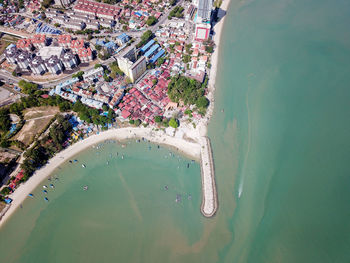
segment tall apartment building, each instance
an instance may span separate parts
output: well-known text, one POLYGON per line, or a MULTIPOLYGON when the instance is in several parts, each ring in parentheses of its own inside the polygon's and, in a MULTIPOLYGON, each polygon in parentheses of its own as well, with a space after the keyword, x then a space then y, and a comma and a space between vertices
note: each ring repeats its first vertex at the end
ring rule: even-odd
POLYGON ((57 57, 59 56, 54 55, 52 56, 46 60, 45 61, 45 65, 49 72, 53 74, 58 74, 63 71, 63 66, 61 60, 57 57))
POLYGON ((10 63, 14 64, 16 63, 16 59, 19 53, 19 52, 15 45, 12 44, 10 45, 6 48, 4 53, 7 61, 10 63))
POLYGON ((28 69, 30 58, 30 56, 28 52, 21 52, 17 57, 17 63, 20 68, 25 70, 28 69))
POLYGON ((213 1, 211 0, 198 0, 198 4, 196 5, 198 10, 197 13, 196 23, 210 23, 211 18, 211 14, 213 3, 213 1))
POLYGON ((71 69, 76 67, 77 65, 77 60, 75 56, 72 52, 67 52, 63 54, 60 57, 61 60, 66 69, 71 69))
POLYGON ((30 65, 29 65, 33 73, 34 74, 39 75, 44 74, 47 70, 47 69, 42 58, 40 56, 36 56, 33 60, 30 61, 30 65))
POLYGON ((119 68, 126 74, 133 83, 145 72, 146 68, 146 58, 143 56, 138 59, 137 58, 136 50, 135 46, 131 46, 131 47, 127 49, 119 56, 118 56, 117 60, 119 68))

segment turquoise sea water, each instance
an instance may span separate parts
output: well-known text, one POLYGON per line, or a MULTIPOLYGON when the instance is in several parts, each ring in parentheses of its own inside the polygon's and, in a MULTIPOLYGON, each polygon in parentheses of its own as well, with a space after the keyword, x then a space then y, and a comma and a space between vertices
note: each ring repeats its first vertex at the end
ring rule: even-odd
POLYGON ((114 144, 106 144, 98 155, 92 148, 78 156, 80 163, 76 165, 67 164, 56 173, 60 179, 54 191, 49 190, 49 204, 42 200, 41 188, 35 191, 36 198, 27 202, 0 231, 0 262, 245 262, 333 262, 350 262, 350 167, 348 163, 350 155, 349 125, 350 73, 350 2, 343 0, 278 0, 242 1, 232 0, 226 19, 222 41, 216 96, 216 109, 209 130, 214 152, 219 208, 217 215, 211 219, 204 219, 200 213, 200 171, 198 163, 185 167, 191 160, 169 156, 169 149, 148 149, 148 143, 133 143, 124 149, 114 144), (124 160, 108 156, 117 151, 126 155, 124 160), (176 194, 182 194, 182 203, 175 203, 176 194), (80 189, 86 184, 90 185, 88 192, 80 189), (81 168, 81 162, 86 162, 87 168, 81 168), (169 185, 168 192, 163 189, 164 185, 169 185), (193 196, 188 201, 187 193, 193 196))

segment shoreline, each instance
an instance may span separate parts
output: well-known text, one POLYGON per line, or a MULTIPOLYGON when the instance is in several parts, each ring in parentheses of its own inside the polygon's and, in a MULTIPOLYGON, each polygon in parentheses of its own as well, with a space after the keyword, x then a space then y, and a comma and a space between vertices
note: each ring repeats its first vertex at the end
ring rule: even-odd
POLYGON ((209 73, 208 92, 207 97, 210 102, 204 121, 199 129, 202 136, 206 136, 209 122, 213 114, 215 106, 215 92, 216 88, 215 84, 217 80, 217 73, 218 63, 220 51, 220 44, 222 36, 222 32, 224 25, 225 20, 231 0, 224 0, 220 6, 218 16, 220 20, 214 25, 212 29, 214 32, 213 40, 215 44, 215 48, 210 60, 211 66, 209 73), (224 12, 224 14, 221 13, 224 12))
MULTIPOLYGON (((218 62, 220 43, 222 36, 222 31, 230 0, 224 0, 220 8, 221 12, 225 12, 224 16, 213 27, 214 34, 213 39, 216 46, 211 58, 211 68, 209 73, 208 92, 207 96, 210 102, 207 113, 202 122, 198 125, 197 129, 199 137, 196 142, 189 142, 182 138, 172 137, 160 131, 155 131, 150 128, 122 128, 105 131, 89 137, 70 146, 57 154, 52 158, 48 162, 44 167, 34 173, 29 180, 22 184, 9 196, 13 201, 6 212, 0 220, 0 229, 26 198, 31 191, 32 191, 59 166, 75 155, 88 148, 102 141, 110 139, 115 139, 119 141, 124 140, 128 140, 142 137, 153 143, 161 144, 177 150, 186 155, 202 162, 203 157, 202 150, 204 147, 201 142, 201 138, 207 136, 207 131, 209 122, 213 114, 215 98, 215 85, 217 73, 218 62)), ((210 169, 209 174, 203 171, 203 167, 201 164, 202 186, 202 196, 201 213, 206 217, 210 217, 216 214, 218 206, 218 200, 216 188, 214 165, 210 165, 210 169)), ((210 162, 213 163, 212 152, 209 153, 210 162)))
POLYGON ((169 146, 176 149, 185 155, 193 158, 199 161, 201 152, 199 144, 187 141, 181 138, 171 137, 160 131, 155 131, 150 128, 120 128, 118 129, 112 129, 89 137, 70 146, 57 154, 52 158, 49 161, 44 167, 34 173, 29 180, 19 186, 9 197, 13 199, 13 201, 6 212, 0 220, 0 229, 11 216, 34 189, 45 179, 55 171, 55 169, 82 151, 102 141, 113 139, 120 141, 126 140, 130 140, 142 137, 153 143, 169 146))

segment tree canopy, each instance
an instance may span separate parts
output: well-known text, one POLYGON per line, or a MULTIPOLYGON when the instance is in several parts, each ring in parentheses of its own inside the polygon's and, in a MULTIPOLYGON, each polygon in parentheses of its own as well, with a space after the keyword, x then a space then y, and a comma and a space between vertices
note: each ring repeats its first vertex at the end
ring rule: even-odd
POLYGON ((153 34, 151 30, 147 30, 141 37, 141 41, 137 44, 137 47, 140 47, 148 42, 153 36, 153 34))
POLYGON ((179 124, 177 119, 173 118, 172 117, 169 121, 169 126, 173 127, 174 128, 180 127, 179 126, 179 124))
POLYGON ((152 16, 148 17, 148 18, 146 22, 147 25, 150 26, 151 26, 157 23, 158 22, 157 18, 153 17, 155 16, 152 16))
POLYGON ((191 105, 196 104, 197 100, 201 97, 204 96, 204 90, 202 87, 201 83, 193 79, 177 75, 179 76, 174 76, 168 86, 168 92, 169 98, 173 101, 177 102, 183 101, 185 105, 191 105))
POLYGON ((11 120, 9 115, 9 111, 10 110, 2 108, 4 109, 0 109, 0 130, 4 132, 10 131, 9 130, 11 126, 11 120))
POLYGON ((34 94, 34 92, 38 90, 38 85, 34 83, 28 82, 24 80, 20 80, 18 84, 18 85, 21 89, 22 92, 26 94, 34 94))

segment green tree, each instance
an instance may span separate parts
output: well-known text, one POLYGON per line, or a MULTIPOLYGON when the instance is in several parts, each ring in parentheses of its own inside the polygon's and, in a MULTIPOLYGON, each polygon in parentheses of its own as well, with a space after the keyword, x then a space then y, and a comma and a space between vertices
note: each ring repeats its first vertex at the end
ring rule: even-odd
POLYGON ((156 123, 161 123, 163 118, 161 117, 163 116, 156 116, 154 120, 155 120, 156 123))
POLYGON ((80 78, 78 79, 82 80, 84 73, 83 71, 81 71, 77 72, 77 73, 72 75, 72 78, 80 78))
POLYGON ((147 25, 150 26, 151 26, 157 23, 159 21, 153 16, 149 16, 146 22, 147 25))
POLYGON ((100 51, 102 48, 102 46, 100 45, 95 45, 95 49, 98 51, 100 51))
POLYGON ((137 127, 138 126, 141 124, 141 120, 137 119, 137 121, 136 119, 134 123, 137 127))
POLYGON ((34 92, 38 90, 38 85, 34 83, 28 82, 24 80, 20 80, 18 84, 18 85, 21 89, 22 92, 26 94, 30 94, 28 95, 34 94, 34 92))
POLYGON ((108 106, 105 104, 104 103, 102 107, 103 111, 108 111, 109 107, 108 109, 108 106))
POLYGON ((174 76, 171 80, 168 86, 168 95, 171 100, 178 103, 181 101, 183 101, 185 105, 191 105, 195 104, 199 97, 203 96, 204 92, 204 90, 201 85, 201 83, 193 79, 177 75, 179 76, 174 76))
POLYGON ((52 5, 54 1, 52 0, 43 0, 41 4, 42 4, 42 6, 46 8, 50 7, 51 3, 52 5))
POLYGON ((0 130, 4 132, 10 131, 9 130, 11 126, 11 119, 9 114, 9 110, 5 108, 1 108, 3 109, 0 109, 0 130))
POLYGON ((170 126, 174 128, 180 127, 179 126, 178 120, 174 119, 176 118, 171 118, 169 122, 169 126, 170 126))
POLYGON ((209 104, 209 100, 204 96, 200 97, 199 97, 196 102, 196 106, 199 108, 207 108, 209 104))

